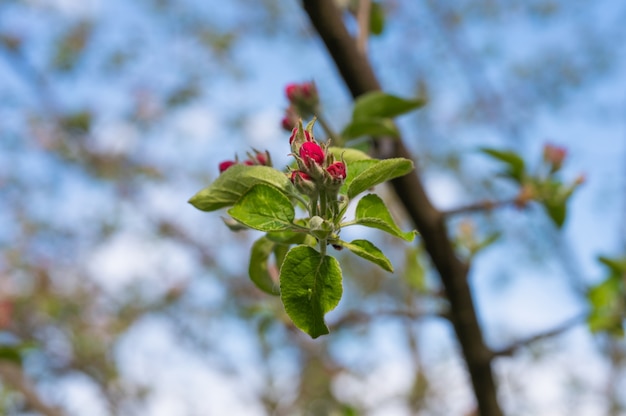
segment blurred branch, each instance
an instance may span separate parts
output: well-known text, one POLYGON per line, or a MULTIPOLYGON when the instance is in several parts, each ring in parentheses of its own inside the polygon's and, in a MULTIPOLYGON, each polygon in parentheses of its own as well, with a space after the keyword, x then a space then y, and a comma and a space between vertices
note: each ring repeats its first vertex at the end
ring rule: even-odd
POLYGON ((371 0, 359 0, 358 4, 357 15, 358 28, 357 49, 363 56, 367 56, 367 50, 370 27, 371 0))
MULTIPOLYGON (((485 344, 467 279, 468 265, 459 259, 449 238, 444 214, 434 207, 426 193, 417 169, 411 174, 395 179, 391 183, 398 197, 420 233, 426 249, 442 280, 450 306, 450 316, 471 378, 478 407, 482 416, 501 416, 502 411, 497 400, 497 392, 491 364, 492 353, 485 344)), ((303 0, 303 6, 315 28, 323 41, 353 97, 382 89, 368 60, 357 50, 356 43, 344 25, 341 14, 332 0, 303 0)), ((413 158, 401 140, 380 138, 376 141, 378 158, 396 157, 413 158)))
POLYGON ((45 416, 62 416, 63 414, 60 410, 49 406, 43 402, 22 370, 17 364, 6 361, 0 361, 0 377, 9 385, 14 389, 22 394, 27 404, 34 410, 45 416))
POLYGON ((480 201, 475 203, 460 207, 445 211, 443 213, 444 217, 448 217, 460 214, 485 211, 489 211, 510 205, 519 205, 520 202, 518 198, 497 201, 489 200, 480 201))
POLYGON ((559 335, 571 329, 577 325, 585 321, 587 314, 581 314, 570 319, 558 326, 552 329, 539 333, 527 338, 519 340, 504 348, 493 351, 493 357, 507 356, 511 356, 520 349, 526 347, 536 342, 559 335))
POLYGON ((412 320, 436 318, 440 318, 449 320, 450 316, 444 312, 431 312, 408 310, 382 310, 375 313, 368 313, 358 310, 354 310, 346 313, 331 325, 331 329, 336 331, 352 325, 365 324, 377 319, 389 317, 397 317, 412 320))

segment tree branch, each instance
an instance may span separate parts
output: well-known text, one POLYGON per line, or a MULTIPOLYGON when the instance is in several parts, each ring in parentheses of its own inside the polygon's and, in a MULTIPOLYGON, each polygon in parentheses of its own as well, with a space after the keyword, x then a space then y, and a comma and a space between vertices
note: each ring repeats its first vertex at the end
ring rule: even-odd
POLYGON ((513 199, 496 201, 492 200, 487 200, 481 201, 464 206, 444 211, 443 216, 448 217, 460 214, 468 213, 485 211, 489 211, 510 205, 520 206, 520 202, 517 197, 513 199))
MULTIPOLYGON (((491 362, 492 354, 484 342, 467 279, 468 266, 458 258, 449 239, 444 215, 433 206, 425 191, 417 171, 392 181, 393 188, 420 233, 426 249, 443 282, 450 305, 450 316, 470 374, 475 395, 480 414, 484 416, 498 416, 503 415, 498 402, 491 362)), ((355 41, 346 30, 339 11, 332 0, 304 0, 303 5, 313 25, 324 42, 341 75, 354 98, 368 92, 381 89, 378 81, 368 60, 357 50, 355 41)), ((379 139, 377 143, 377 156, 382 158, 391 157, 402 157, 413 159, 401 140, 379 139)))
POLYGON ((511 356, 520 349, 541 340, 553 337, 567 331, 577 325, 583 322, 586 318, 587 314, 583 314, 574 317, 554 328, 517 341, 506 347, 498 350, 493 351, 493 357, 506 356, 511 356))
POLYGON ((61 416, 63 415, 60 410, 49 406, 40 398, 31 383, 17 364, 7 361, 0 361, 0 375, 6 384, 22 394, 26 402, 32 409, 45 416, 61 416))

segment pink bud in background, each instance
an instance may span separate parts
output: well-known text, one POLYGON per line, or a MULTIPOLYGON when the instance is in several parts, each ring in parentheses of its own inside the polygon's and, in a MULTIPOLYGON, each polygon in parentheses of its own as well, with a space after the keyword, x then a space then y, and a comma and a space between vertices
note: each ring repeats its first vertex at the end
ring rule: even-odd
POLYGON ((257 153, 256 155, 256 159, 260 165, 268 165, 268 162, 266 154, 262 153, 257 153))
POLYGON ((300 88, 298 84, 294 83, 291 83, 287 85, 285 89, 285 93, 289 101, 293 102, 294 100, 297 96, 300 88))
POLYGON ((346 178, 346 167, 344 163, 340 161, 339 161, 330 165, 327 169, 327 171, 333 179, 335 179, 342 180, 346 178))
POLYGON ((322 165, 324 161, 325 157, 323 150, 316 142, 308 142, 303 143, 299 150, 300 156, 307 166, 310 166, 310 160, 313 160, 316 164, 322 165))
POLYGON ((552 166, 553 171, 559 170, 563 163, 567 155, 567 148, 550 144, 544 145, 543 156, 544 160, 552 166))
POLYGON ((224 161, 219 164, 219 172, 221 173, 223 172, 232 166, 237 164, 237 162, 230 160, 226 160, 228 161, 224 161))
POLYGON ((310 181, 311 177, 307 174, 301 171, 293 171, 291 174, 291 182, 295 184, 299 178, 301 180, 310 181))
POLYGON ((255 164, 254 161, 250 160, 247 160, 242 163, 247 166, 251 166, 255 164))

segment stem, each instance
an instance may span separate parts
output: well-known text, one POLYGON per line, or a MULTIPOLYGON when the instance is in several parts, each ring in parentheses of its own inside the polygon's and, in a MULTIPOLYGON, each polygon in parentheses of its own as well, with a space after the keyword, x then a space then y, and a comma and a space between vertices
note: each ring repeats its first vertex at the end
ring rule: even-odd
POLYGON ((334 130, 327 121, 321 114, 316 116, 318 121, 322 128, 332 141, 334 145, 338 147, 342 147, 344 143, 343 138, 338 134, 334 130))

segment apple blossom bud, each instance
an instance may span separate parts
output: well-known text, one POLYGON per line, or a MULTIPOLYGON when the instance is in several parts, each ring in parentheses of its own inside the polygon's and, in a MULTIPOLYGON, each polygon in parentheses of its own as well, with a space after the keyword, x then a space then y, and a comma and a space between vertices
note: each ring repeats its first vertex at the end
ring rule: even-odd
POLYGON ((327 171, 333 179, 343 181, 346 177, 346 165, 342 162, 340 161, 332 163, 329 167, 328 165, 327 171))
POLYGON ((312 141, 311 142, 304 142, 300 148, 299 154, 303 161, 305 162, 306 166, 310 167, 310 160, 312 160, 319 165, 324 164, 325 155, 323 150, 317 143, 312 141))
POLYGON ((226 161, 224 161, 219 164, 219 172, 222 173, 226 170, 232 166, 237 164, 237 162, 236 161, 228 160, 226 161))
POLYGON ((291 83, 286 86, 285 91, 286 97, 287 97, 289 101, 293 102, 298 94, 300 87, 297 83, 291 83))
POLYGON ((561 167, 567 154, 567 150, 566 148, 550 144, 545 144, 543 152, 543 158, 551 167, 552 172, 558 171, 561 167))

